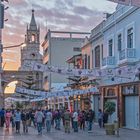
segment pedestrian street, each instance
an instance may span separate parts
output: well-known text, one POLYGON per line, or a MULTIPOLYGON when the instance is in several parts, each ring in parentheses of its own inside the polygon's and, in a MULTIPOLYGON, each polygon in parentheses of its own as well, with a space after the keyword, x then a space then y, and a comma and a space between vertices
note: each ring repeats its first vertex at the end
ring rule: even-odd
POLYGON ((118 138, 116 135, 112 136, 107 136, 105 133, 105 131, 102 127, 101 129, 96 125, 94 125, 94 127, 93 132, 89 133, 85 130, 86 131, 79 130, 78 134, 71 131, 71 133, 70 134, 66 134, 62 128, 62 130, 58 130, 52 129, 53 130, 49 133, 46 132, 44 128, 43 133, 42 135, 38 135, 36 129, 32 127, 29 128, 29 132, 28 134, 24 134, 21 130, 21 133, 19 134, 16 133, 11 131, 11 128, 8 132, 5 128, 0 128, 0 140, 139 140, 140 135, 140 131, 138 130, 132 130, 124 129, 120 129, 120 135, 118 138))

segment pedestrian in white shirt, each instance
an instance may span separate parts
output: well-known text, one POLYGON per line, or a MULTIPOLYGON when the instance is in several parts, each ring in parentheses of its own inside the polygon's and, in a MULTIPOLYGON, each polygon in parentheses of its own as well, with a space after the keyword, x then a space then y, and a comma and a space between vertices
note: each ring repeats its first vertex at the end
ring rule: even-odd
POLYGON ((77 111, 74 111, 72 118, 73 116, 73 122, 74 132, 78 132, 78 115, 77 111))

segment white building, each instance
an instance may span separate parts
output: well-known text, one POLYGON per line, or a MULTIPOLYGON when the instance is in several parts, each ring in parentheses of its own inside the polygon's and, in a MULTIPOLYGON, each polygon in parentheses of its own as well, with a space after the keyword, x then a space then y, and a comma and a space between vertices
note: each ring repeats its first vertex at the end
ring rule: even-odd
MULTIPOLYGON (((122 68, 123 66, 132 67, 136 64, 140 62, 140 46, 139 48, 140 41, 139 37, 140 31, 140 8, 135 7, 118 5, 115 12, 107 18, 107 19, 91 30, 91 35, 88 44, 91 43, 91 50, 90 54, 91 60, 90 64, 93 69, 97 69, 122 68)), ((134 73, 129 74, 125 73, 119 77, 115 77, 107 76, 102 78, 100 82, 101 82, 100 88, 101 98, 101 108, 103 109, 105 102, 110 101, 115 102, 116 106, 115 112, 112 115, 112 121, 117 120, 119 121, 120 126, 133 129, 140 129, 140 104, 139 85, 140 87, 139 77, 136 77, 134 73)))

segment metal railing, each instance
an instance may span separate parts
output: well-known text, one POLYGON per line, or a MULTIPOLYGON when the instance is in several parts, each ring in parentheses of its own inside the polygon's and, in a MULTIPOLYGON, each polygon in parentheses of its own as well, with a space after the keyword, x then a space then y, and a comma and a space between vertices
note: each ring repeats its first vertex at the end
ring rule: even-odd
POLYGON ((109 56, 104 58, 103 58, 102 62, 102 66, 115 65, 115 57, 113 56, 109 56))
POLYGON ((136 49, 132 48, 127 48, 119 52, 119 60, 129 59, 137 57, 136 56, 136 49))

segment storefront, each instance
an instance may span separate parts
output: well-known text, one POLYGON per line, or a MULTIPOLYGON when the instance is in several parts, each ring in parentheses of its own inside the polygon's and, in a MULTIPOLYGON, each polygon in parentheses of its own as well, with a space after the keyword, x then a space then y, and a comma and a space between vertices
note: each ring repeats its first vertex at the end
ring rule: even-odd
POLYGON ((140 99, 139 94, 139 88, 140 84, 138 83, 128 83, 130 84, 126 84, 121 86, 122 104, 122 116, 120 116, 122 119, 122 126, 123 126, 130 129, 140 129, 140 118, 139 114, 140 114, 139 112, 140 108, 139 97, 140 99))
POLYGON ((118 111, 119 113, 118 109, 119 111, 118 105, 119 107, 118 103, 119 105, 119 100, 118 91, 119 87, 116 85, 114 86, 101 87, 101 100, 102 98, 101 102, 102 106, 102 110, 104 110, 104 106, 106 102, 114 102, 116 106, 115 107, 115 111, 109 118, 108 122, 112 122, 111 123, 119 119, 118 115, 119 117, 118 111))
POLYGON ((72 97, 72 96, 69 98, 70 102, 70 109, 71 111, 78 110, 76 111, 81 110, 87 110, 91 109, 92 104, 91 93, 87 93, 89 94, 77 95, 76 95, 72 97))

